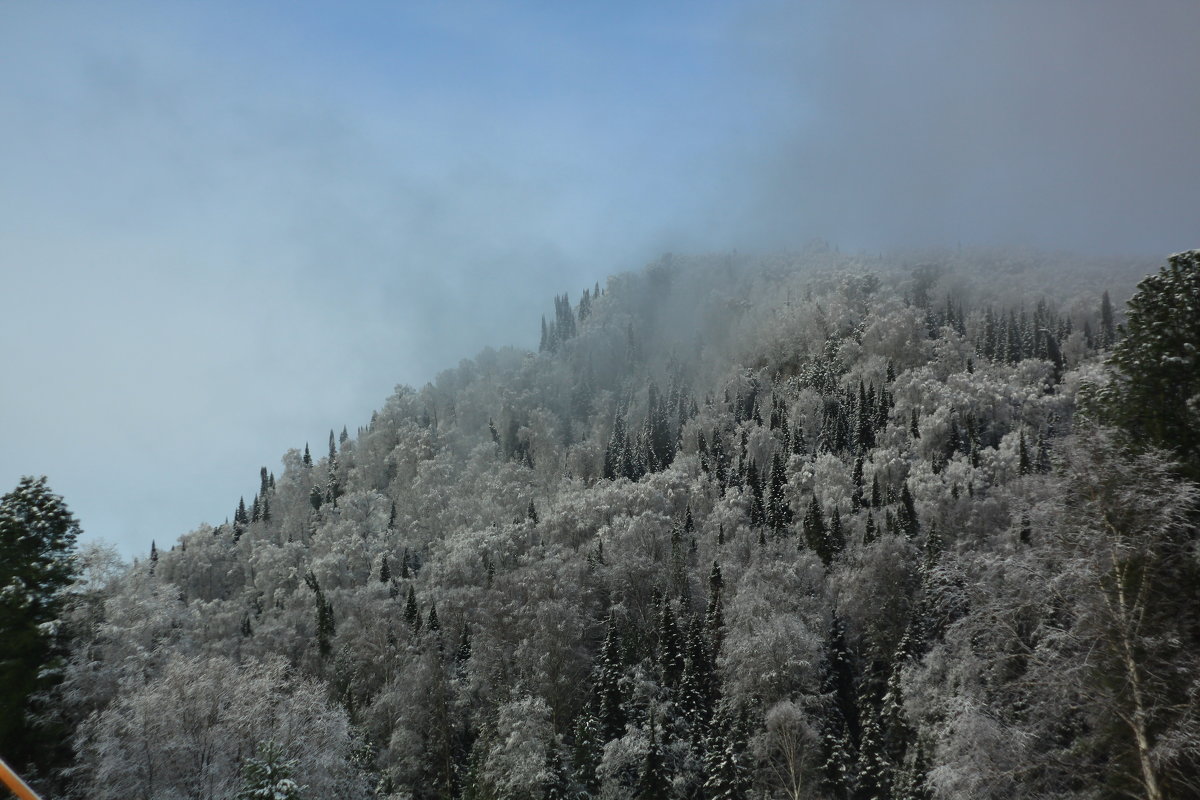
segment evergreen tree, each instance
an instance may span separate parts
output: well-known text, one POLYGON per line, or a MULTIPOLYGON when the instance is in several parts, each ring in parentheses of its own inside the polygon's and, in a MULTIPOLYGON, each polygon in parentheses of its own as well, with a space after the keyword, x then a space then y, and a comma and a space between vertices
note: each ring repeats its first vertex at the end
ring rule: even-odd
POLYGON ((326 501, 335 505, 342 494, 342 490, 339 475, 339 466, 333 431, 331 429, 329 440, 329 455, 327 463, 327 477, 325 497, 326 501))
POLYGON ((291 777, 297 766, 297 762, 285 758, 285 752, 281 746, 272 741, 260 746, 257 755, 248 759, 243 770, 244 778, 243 786, 237 795, 237 800, 301 800, 303 788, 296 783, 291 777))
POLYGON ((860 380, 859 389, 859 398, 855 428, 855 436, 858 451, 866 451, 873 447, 875 443, 874 431, 875 413, 875 400, 874 389, 872 385, 870 395, 866 391, 864 383, 860 380))
POLYGON ((851 497, 851 504, 852 512, 856 512, 862 507, 864 498, 864 481, 863 470, 864 464, 863 457, 859 456, 855 460, 852 476, 852 480, 854 487, 851 497))
POLYGON ((876 412, 875 427, 877 431, 881 430, 885 430, 888 424, 891 410, 894 406, 894 396, 888 391, 884 389, 880 391, 876 412))
POLYGON ((792 520, 792 512, 785 495, 786 477, 782 456, 778 451, 773 456, 769 482, 767 505, 767 523, 778 537, 784 536, 792 520))
POLYGON ((803 521, 805 540, 808 546, 823 562, 828 567, 832 560, 834 553, 830 547, 830 541, 821 507, 815 495, 811 499, 803 521))
POLYGON ((922 561, 918 568, 920 583, 911 610, 911 618, 902 653, 905 658, 918 658, 924 655, 932 643, 941 637, 947 622, 946 614, 948 607, 937 611, 938 599, 944 587, 936 569, 942 553, 944 542, 936 524, 931 522, 926 536, 922 561))
POLYGON ((677 687, 684 671, 684 641, 671 609, 671 603, 664 601, 660 620, 658 636, 658 664, 662 685, 672 689, 677 687))
POLYGON ((856 743, 859 733, 853 662, 845 641, 845 628, 840 618, 834 613, 826 641, 825 656, 821 665, 821 691, 824 701, 819 709, 822 761, 819 784, 826 794, 839 800, 849 800, 855 784, 856 743))
POLYGON ((648 723, 649 745, 639 775, 635 793, 636 800, 667 800, 670 796, 670 785, 662 752, 658 742, 654 717, 652 712, 648 723))
POLYGON ((1083 329, 1083 333, 1086 345, 1089 350, 1097 349, 1098 342, 1093 330, 1090 320, 1085 320, 1083 329))
POLYGON ((1034 470, 1040 474, 1046 474, 1050 472, 1052 466, 1050 457, 1048 437, 1043 433, 1039 433, 1036 443, 1036 457, 1034 463, 1034 470))
POLYGON ((596 797, 600 789, 600 781, 596 771, 601 761, 605 742, 599 721, 591 712, 585 710, 576 720, 573 754, 574 752, 575 779, 582 791, 580 797, 596 797))
POLYGON ((385 554, 382 558, 379 575, 379 581, 386 584, 390 582, 391 574, 387 557, 385 554))
POLYGON ((904 762, 897 771, 893 789, 893 800, 932 800, 933 796, 927 785, 926 781, 929 770, 929 766, 924 747, 919 738, 907 752, 904 762))
POLYGON ((653 468, 649 471, 658 471, 666 468, 674 459, 674 446, 675 437, 671 434, 666 405, 659 394, 656 384, 651 382, 648 389, 648 405, 646 425, 647 451, 653 468))
POLYGON ((731 485, 741 486, 745 484, 747 468, 750 460, 747 458, 748 442, 748 436, 746 428, 742 427, 740 430, 739 443, 739 451, 737 468, 735 472, 731 473, 730 480, 731 485))
POLYGON ((555 297, 556 323, 554 327, 557 334, 557 339, 562 342, 574 337, 577 333, 576 319, 567 292, 560 297, 555 297))
POLYGON ((728 485, 729 477, 729 461, 724 449, 719 431, 713 430, 711 450, 713 470, 722 494, 728 485))
POLYGON ((466 662, 470 659, 472 651, 471 637, 469 625, 464 624, 461 631, 459 643, 455 651, 454 655, 456 667, 460 672, 460 676, 465 667, 466 662))
POLYGON ((706 734, 719 694, 718 679, 714 664, 713 649, 710 645, 709 635, 699 619, 694 618, 689 624, 686 636, 686 648, 687 656, 680 686, 678 703, 680 711, 688 725, 694 744, 700 744, 706 734))
POLYGON ((747 471, 746 479, 750 497, 749 521, 752 526, 756 527, 764 525, 766 521, 763 497, 763 489, 757 468, 754 462, 750 461, 747 471))
POLYGON ((791 454, 804 456, 808 450, 808 446, 804 432, 804 427, 801 419, 794 425, 791 446, 791 454))
POLYGON ((981 355, 991 360, 996 360, 997 340, 997 326, 993 308, 989 307, 984 310, 983 326, 976 344, 976 351, 981 355))
POLYGON ((332 651, 332 638, 335 633, 335 625, 332 605, 325 597, 313 572, 309 570, 305 576, 305 582, 314 594, 316 611, 316 626, 318 649, 322 656, 328 656, 332 651))
POLYGON ((972 467, 977 468, 980 466, 980 441, 977 418, 973 411, 968 413, 967 420, 967 442, 969 458, 972 467))
POLYGON ((827 533, 829 551, 835 556, 843 551, 845 546, 845 538, 839 510, 836 506, 831 515, 827 533))
POLYGON ((22 477, 14 490, 0 497, 0 755, 19 770, 36 761, 45 769, 60 757, 53 750, 63 739, 59 731, 48 731, 32 726, 32 696, 56 685, 65 644, 55 630, 76 573, 74 550, 80 527, 61 496, 52 493, 45 478, 22 477))
POLYGON ((945 450, 945 460, 950 460, 957 453, 961 451, 961 441, 962 439, 957 412, 951 414, 948 435, 945 450))
MULTIPOLYGON (((486 759, 495 737, 494 724, 485 724, 471 745, 466 760, 466 766, 461 778, 461 800, 494 800, 495 792, 483 776, 486 759)), ((395 787, 384 785, 382 789, 389 790, 395 787)), ((382 791, 377 790, 377 794, 382 794, 382 791)))
POLYGON ((857 782, 854 796, 856 800, 892 800, 891 794, 893 765, 888 759, 878 716, 869 702, 864 702, 862 713, 865 719, 862 729, 856 768, 857 782))
POLYGON ((900 532, 907 538, 911 540, 916 538, 920 530, 920 526, 915 507, 914 500, 906 482, 901 489, 900 504, 897 514, 897 524, 900 532))
POLYGON ((563 758, 561 749, 556 741, 551 740, 546 746, 547 761, 546 766, 546 772, 549 777, 546 784, 543 800, 575 800, 576 795, 571 777, 563 758))
POLYGON ((421 626, 420 614, 413 587, 410 585, 407 594, 404 615, 405 621, 414 632, 419 631, 421 626))
POLYGON ((627 465, 629 443, 625 430, 625 423, 622 415, 618 413, 614 418, 612 430, 608 444, 606 448, 603 469, 603 477, 609 480, 614 480, 620 477, 630 477, 627 465))
POLYGON ((880 744, 878 758, 882 766, 880 770, 889 786, 894 784, 910 749, 916 746, 916 733, 909 724, 905 711, 901 677, 903 668, 918 654, 919 646, 912 636, 918 625, 910 624, 910 629, 902 638, 888 668, 888 677, 878 717, 880 744))
POLYGON ((624 671, 621 654, 621 639, 615 614, 609 614, 606 636, 593 671, 592 707, 598 726, 600 742, 605 743, 619 737, 624 733, 626 718, 624 703, 624 671))
POLYGON ((1140 281, 1137 292, 1129 302, 1123 338, 1114 347, 1109 362, 1114 372, 1114 380, 1098 394, 1103 421, 1124 429, 1133 444, 1169 449, 1182 461, 1191 479, 1200 479, 1200 289, 1200 249, 1170 256, 1168 266, 1140 281))
POLYGON ((714 731, 708 743, 705 768, 707 776, 705 787, 707 796, 713 800, 745 800, 750 788, 750 774, 746 746, 746 738, 735 712, 726 705, 719 713, 714 723, 714 731))
POLYGON ((1101 311, 1100 332, 1098 348, 1108 350, 1116 343, 1116 331, 1114 311, 1108 291, 1106 290, 1102 294, 1101 311))
POLYGON ((579 324, 583 322, 590 316, 591 308, 591 289, 585 288, 578 305, 577 310, 577 316, 579 324))
POLYGON ((714 640, 714 651, 719 649, 720 637, 724 627, 722 592, 724 581, 718 561, 714 561, 709 578, 709 598, 706 611, 705 624, 714 640))

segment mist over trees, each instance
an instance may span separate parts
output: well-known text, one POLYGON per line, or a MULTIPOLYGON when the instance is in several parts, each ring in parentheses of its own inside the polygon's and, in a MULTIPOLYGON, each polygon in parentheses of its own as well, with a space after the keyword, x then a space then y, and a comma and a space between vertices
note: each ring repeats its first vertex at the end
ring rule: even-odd
MULTIPOLYGON (((36 775, 55 797, 638 798, 1169 798, 1200 794, 1200 632, 1195 354, 1200 255, 1185 252, 1133 289, 1153 264, 1100 264, 1030 253, 975 251, 852 257, 817 245, 800 254, 672 256, 555 300, 536 353, 490 348, 420 389, 401 386, 356 433, 330 431, 327 452, 299 442, 276 470, 248 468, 246 496, 230 499, 231 521, 191 531, 129 566, 96 547, 74 555, 71 586, 53 617, 65 648, 53 682, 31 687, 31 725, 65 731, 71 748, 36 775)), ((8 509, 37 486, 26 484, 3 502, 3 545, 22 540, 8 509)))

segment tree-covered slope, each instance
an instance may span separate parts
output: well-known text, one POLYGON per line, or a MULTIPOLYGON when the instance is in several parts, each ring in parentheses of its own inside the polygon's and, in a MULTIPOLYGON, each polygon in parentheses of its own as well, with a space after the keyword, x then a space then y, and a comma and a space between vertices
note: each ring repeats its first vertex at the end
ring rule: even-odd
POLYGON ((1156 449, 1136 453, 1078 412, 1080 388, 1104 386, 1120 318, 1105 290, 1123 299, 1148 266, 996 252, 923 253, 859 258, 815 248, 799 255, 668 257, 556 301, 543 323, 540 353, 489 349, 418 390, 401 386, 365 426, 288 452, 278 472, 263 467, 227 523, 194 531, 129 568, 105 568, 96 552, 67 619, 75 641, 58 698, 59 720, 77 730, 71 784, 79 797, 230 797, 268 771, 260 754, 273 754, 305 797, 828 797, 832 798, 1184 796, 1198 761, 1195 490, 1156 449))

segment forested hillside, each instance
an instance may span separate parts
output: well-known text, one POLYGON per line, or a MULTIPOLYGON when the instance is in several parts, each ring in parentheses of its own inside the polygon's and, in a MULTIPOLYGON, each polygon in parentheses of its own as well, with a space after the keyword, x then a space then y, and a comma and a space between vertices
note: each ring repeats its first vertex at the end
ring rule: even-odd
MULTIPOLYGON (((98 548, 80 554, 81 571, 61 628, 70 650, 43 718, 72 734, 69 768, 42 778, 77 798, 1108 798, 1200 797, 1200 562, 1196 554, 1196 321, 1160 322, 1123 304, 1158 263, 1100 263, 1035 253, 964 251, 852 257, 818 246, 797 255, 665 257, 643 270, 558 296, 542 323, 540 353, 498 348, 445 372, 423 389, 402 387, 358 430, 334 424, 328 442, 297 443, 277 466, 245 465, 247 494, 230 500, 230 520, 162 542, 131 567, 98 548), (1177 370, 1150 398, 1134 393, 1161 361, 1177 370), (1175 404, 1174 428, 1148 424, 1154 403, 1175 404), (1193 325, 1164 344, 1162 325, 1193 325)), ((1176 283, 1142 290, 1196 292, 1196 258, 1175 262, 1176 283)))

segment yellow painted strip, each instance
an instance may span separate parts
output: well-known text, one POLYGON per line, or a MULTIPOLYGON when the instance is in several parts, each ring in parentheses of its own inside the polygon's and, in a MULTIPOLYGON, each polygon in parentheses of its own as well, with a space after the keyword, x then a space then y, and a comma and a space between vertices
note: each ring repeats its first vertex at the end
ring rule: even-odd
POLYGON ((0 758, 0 781, 20 800, 40 800, 39 796, 0 758))

